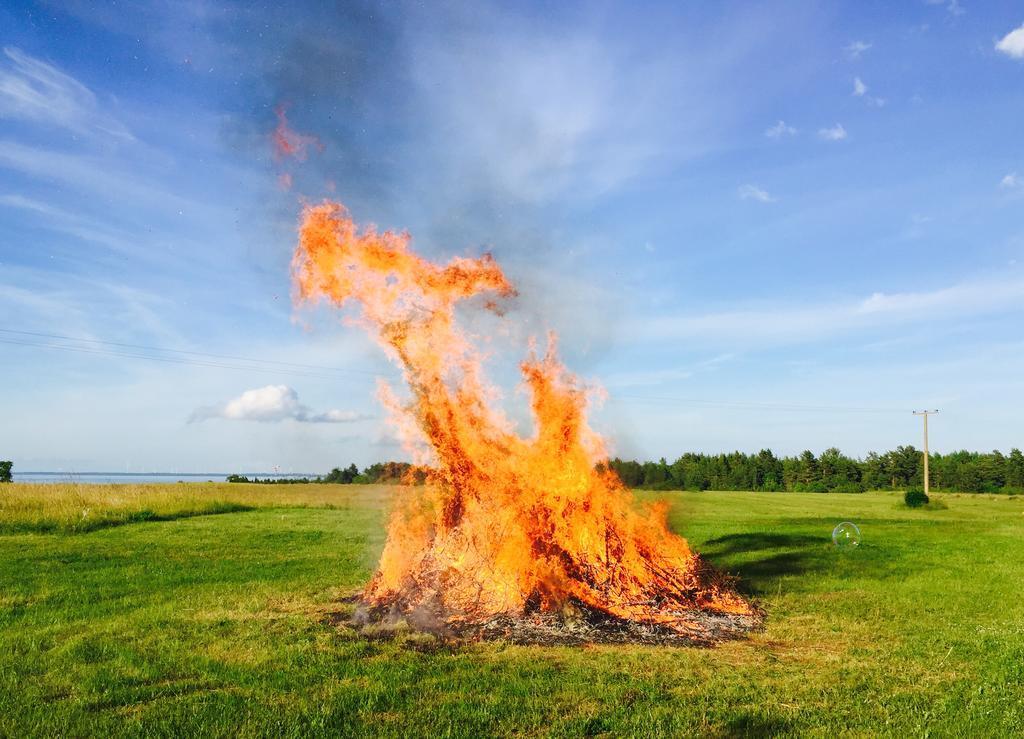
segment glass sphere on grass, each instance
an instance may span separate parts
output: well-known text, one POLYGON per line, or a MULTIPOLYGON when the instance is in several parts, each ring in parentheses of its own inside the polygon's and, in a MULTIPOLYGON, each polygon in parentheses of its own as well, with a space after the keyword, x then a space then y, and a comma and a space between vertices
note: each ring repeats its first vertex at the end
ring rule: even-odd
POLYGON ((860 545, 861 533, 858 527, 854 523, 846 521, 838 524, 834 529, 832 533, 832 539, 835 546, 841 549, 851 549, 860 545))

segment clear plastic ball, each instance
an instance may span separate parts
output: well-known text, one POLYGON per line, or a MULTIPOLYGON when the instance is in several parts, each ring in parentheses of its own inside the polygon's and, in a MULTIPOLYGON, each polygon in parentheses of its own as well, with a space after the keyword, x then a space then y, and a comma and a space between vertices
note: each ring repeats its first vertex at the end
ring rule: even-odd
POLYGON ((832 538, 834 545, 838 548, 852 548, 859 545, 861 537, 861 533, 858 527, 852 522, 842 522, 835 527, 832 533, 832 538))

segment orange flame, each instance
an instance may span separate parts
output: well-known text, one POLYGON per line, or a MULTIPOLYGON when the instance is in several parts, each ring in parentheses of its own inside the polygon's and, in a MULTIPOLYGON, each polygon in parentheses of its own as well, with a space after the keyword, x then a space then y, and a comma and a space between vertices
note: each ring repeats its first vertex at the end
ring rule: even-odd
MULTIPOLYGON (((340 307, 350 302, 361 306, 361 322, 401 367, 413 399, 403 405, 385 384, 380 392, 409 444, 424 442, 432 457, 427 486, 394 511, 378 570, 363 594, 368 603, 408 610, 422 606, 440 607, 449 617, 467 619, 561 609, 574 600, 616 617, 687 630, 687 613, 697 608, 732 614, 751 614, 752 608, 706 569, 684 540, 667 529, 664 508, 639 509, 616 474, 597 464, 606 458, 603 440, 586 424, 587 389, 557 359, 553 335, 544 356, 531 355, 520 366, 530 395, 536 431, 526 439, 515 432, 507 418, 487 402, 494 392, 482 375, 481 356, 454 322, 456 303, 480 295, 510 298, 516 292, 492 257, 456 258, 444 266, 428 262, 411 251, 409 234, 358 228, 342 205, 329 202, 305 208, 292 267, 300 302, 325 299, 340 307)), ((482 302, 483 309, 498 309, 492 298, 482 302)))

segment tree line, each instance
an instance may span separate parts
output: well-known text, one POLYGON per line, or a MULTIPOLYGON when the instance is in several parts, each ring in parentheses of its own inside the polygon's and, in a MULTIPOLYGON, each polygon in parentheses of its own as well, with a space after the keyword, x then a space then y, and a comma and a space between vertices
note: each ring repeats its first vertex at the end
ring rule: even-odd
POLYGON ((293 484, 327 483, 336 484, 394 484, 405 483, 422 484, 425 478, 425 471, 406 462, 387 461, 375 463, 367 467, 362 471, 353 463, 345 468, 334 467, 328 474, 323 476, 295 478, 249 477, 238 474, 228 475, 226 481, 234 483, 293 484))
MULTIPOLYGON (((911 444, 880 454, 872 452, 862 459, 846 456, 836 448, 829 448, 817 456, 810 449, 795 456, 779 457, 767 448, 753 455, 739 452, 717 454, 687 453, 670 463, 664 457, 656 462, 613 459, 606 464, 630 487, 649 489, 792 491, 813 492, 862 492, 866 490, 919 488, 923 483, 923 454, 911 444)), ((978 493, 1024 493, 1024 454, 1015 447, 1007 456, 997 450, 989 453, 960 451, 947 454, 933 453, 929 455, 930 485, 937 490, 978 493)))
MULTIPOLYGON (((612 459, 598 466, 613 469, 628 487, 658 490, 735 490, 857 493, 868 490, 917 488, 923 486, 923 459, 921 451, 909 444, 881 454, 872 452, 863 458, 849 457, 833 446, 817 456, 810 449, 794 456, 776 456, 769 448, 752 455, 738 451, 718 454, 686 453, 672 462, 612 459)), ((938 490, 978 493, 1024 493, 1024 454, 1014 447, 1007 456, 999 451, 987 453, 960 451, 947 454, 932 453, 929 458, 931 488, 938 490)), ((327 475, 309 479, 250 479, 235 474, 228 478, 230 482, 371 484, 423 483, 425 471, 405 462, 378 462, 360 470, 354 463, 345 468, 334 468, 327 475)))
MULTIPOLYGON (((809 449, 796 456, 778 457, 769 448, 752 455, 737 451, 717 454, 685 453, 670 464, 665 458, 655 461, 612 459, 602 465, 614 470, 628 487, 658 490, 739 490, 817 492, 857 492, 880 489, 904 489, 923 486, 923 457, 920 451, 910 444, 882 454, 871 452, 863 459, 846 456, 836 448, 829 448, 817 456, 809 449)), ((1024 454, 1015 447, 1006 455, 997 450, 987 453, 959 451, 946 454, 934 453, 929 455, 930 481, 932 489, 971 493, 1024 493, 1024 454)), ((251 478, 241 475, 228 475, 227 482, 271 484, 333 483, 337 484, 422 483, 426 472, 406 462, 389 461, 374 463, 361 471, 354 463, 345 468, 334 468, 327 475, 310 478, 251 478)), ((12 481, 12 462, 0 459, 0 483, 12 481)))

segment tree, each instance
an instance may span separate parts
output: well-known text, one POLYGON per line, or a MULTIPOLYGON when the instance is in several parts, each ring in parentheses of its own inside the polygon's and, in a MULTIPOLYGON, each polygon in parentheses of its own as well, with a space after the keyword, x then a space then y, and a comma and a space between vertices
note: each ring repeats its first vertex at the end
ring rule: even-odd
POLYGON ((896 450, 888 452, 885 456, 887 471, 894 487, 905 487, 915 484, 921 484, 923 476, 923 465, 921 452, 911 445, 906 446, 899 446, 896 450))
POLYGON ((770 449, 763 449, 758 453, 755 463, 755 488, 770 491, 778 491, 783 489, 784 470, 782 461, 778 459, 770 449))
POLYGON ((1006 485, 1015 490, 1024 490, 1024 455, 1019 448, 1013 448, 1007 458, 1006 469, 1006 485))
POLYGON ((1007 460, 1001 452, 994 450, 991 454, 980 455, 979 464, 981 476, 983 480, 982 487, 983 492, 996 492, 1005 486, 1006 480, 1006 474, 1007 460))
POLYGON ((798 482, 807 489, 822 481, 821 478, 821 471, 819 467, 818 461, 812 451, 806 450, 801 453, 799 460, 798 482))
MULTIPOLYGON (((348 467, 343 469, 335 467, 323 478, 323 482, 335 484, 350 484, 356 481, 360 476, 359 470, 355 463, 351 463, 348 467)), ((371 482, 377 482, 380 475, 387 465, 397 463, 378 463, 371 468, 367 468, 367 475, 369 476, 372 468, 374 476, 371 482)))
POLYGON ((12 473, 13 463, 12 461, 0 460, 0 483, 8 483, 13 481, 13 477, 12 473))
POLYGON ((887 475, 885 462, 884 458, 880 456, 875 452, 870 452, 862 464, 863 468, 862 479, 865 488, 870 489, 882 489, 890 486, 891 480, 887 475))
POLYGON ((631 488, 638 487, 643 484, 643 468, 636 460, 624 461, 618 458, 609 461, 609 466, 619 477, 626 486, 631 488))
POLYGON ((643 473, 643 486, 656 489, 663 489, 667 487, 666 483, 668 483, 671 479, 670 471, 665 459, 661 458, 658 463, 650 462, 644 463, 642 467, 643 473))

